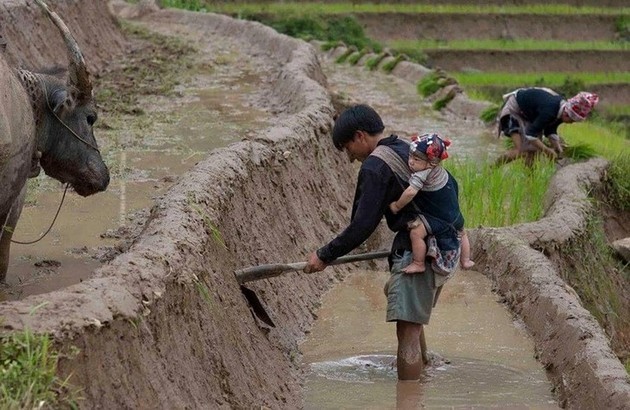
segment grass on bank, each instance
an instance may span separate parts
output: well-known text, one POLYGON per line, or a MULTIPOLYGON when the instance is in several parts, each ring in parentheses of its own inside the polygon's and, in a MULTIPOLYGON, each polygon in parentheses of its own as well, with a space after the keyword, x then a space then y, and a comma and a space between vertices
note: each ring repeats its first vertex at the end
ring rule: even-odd
POLYGON ((220 2, 212 0, 158 0, 163 7, 181 8, 196 11, 209 11, 237 15, 242 14, 261 13, 310 15, 317 14, 378 13, 396 12, 403 13, 444 13, 467 14, 471 13, 494 14, 515 14, 574 15, 586 14, 595 15, 630 15, 630 7, 619 8, 597 7, 588 6, 578 7, 561 4, 544 4, 516 6, 512 5, 501 6, 495 5, 455 5, 407 4, 342 2, 322 4, 318 2, 285 2, 263 3, 231 2, 220 2))
POLYGON ((561 86, 568 81, 577 82, 585 86, 601 84, 630 83, 630 72, 582 72, 568 73, 554 72, 517 73, 501 72, 452 72, 451 75, 456 78, 459 84, 466 87, 502 86, 500 87, 513 88, 522 87, 526 85, 544 85, 552 88, 561 86))
POLYGON ((78 408, 77 402, 80 398, 79 393, 76 389, 71 389, 67 379, 63 380, 56 376, 59 353, 54 350, 51 339, 46 335, 37 335, 27 330, 0 337, 0 408, 10 410, 44 408, 78 408))
POLYGON ((476 39, 448 40, 427 39, 419 40, 408 40, 404 39, 387 41, 387 45, 392 48, 397 49, 433 49, 456 50, 478 50, 523 51, 529 50, 536 51, 569 51, 594 50, 603 51, 618 50, 625 51, 630 49, 630 44, 626 41, 564 41, 560 40, 518 39, 513 40, 507 39, 476 39))

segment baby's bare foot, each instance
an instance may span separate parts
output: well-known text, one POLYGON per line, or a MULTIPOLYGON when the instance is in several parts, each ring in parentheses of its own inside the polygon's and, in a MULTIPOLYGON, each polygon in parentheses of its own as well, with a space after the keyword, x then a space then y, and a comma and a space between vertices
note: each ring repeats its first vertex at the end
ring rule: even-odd
POLYGON ((425 263, 421 263, 413 261, 412 263, 402 270, 405 273, 410 274, 417 273, 421 273, 425 272, 426 268, 424 264, 425 263))
POLYGON ((468 269, 472 268, 475 264, 472 260, 468 259, 469 260, 462 260, 461 265, 462 268, 464 269, 468 269))

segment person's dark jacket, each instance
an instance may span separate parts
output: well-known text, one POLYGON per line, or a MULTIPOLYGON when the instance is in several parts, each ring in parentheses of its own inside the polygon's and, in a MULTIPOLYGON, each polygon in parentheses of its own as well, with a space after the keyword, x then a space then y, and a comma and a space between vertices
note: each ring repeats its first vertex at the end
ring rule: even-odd
POLYGON ((564 99, 561 95, 553 94, 543 89, 535 88, 528 88, 517 91, 516 95, 516 99, 523 117, 528 123, 525 131, 526 135, 539 138, 557 133, 557 128, 563 122, 559 116, 561 104, 564 99))

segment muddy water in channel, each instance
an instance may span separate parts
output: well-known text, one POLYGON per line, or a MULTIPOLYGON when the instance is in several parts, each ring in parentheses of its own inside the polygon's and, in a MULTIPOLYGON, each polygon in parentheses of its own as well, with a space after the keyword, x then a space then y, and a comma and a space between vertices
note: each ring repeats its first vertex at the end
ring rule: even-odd
POLYGON ((303 361, 309 372, 305 400, 307 409, 397 409, 440 408, 518 408, 553 409, 558 407, 551 392, 551 385, 539 363, 535 360, 533 343, 491 292, 491 283, 480 273, 470 271, 458 273, 444 288, 426 331, 428 349, 433 356, 442 358, 437 366, 427 369, 425 380, 421 383, 398 383, 394 365, 396 348, 395 324, 385 322, 386 301, 382 290, 389 272, 358 272, 334 288, 324 299, 312 332, 302 344, 303 361))

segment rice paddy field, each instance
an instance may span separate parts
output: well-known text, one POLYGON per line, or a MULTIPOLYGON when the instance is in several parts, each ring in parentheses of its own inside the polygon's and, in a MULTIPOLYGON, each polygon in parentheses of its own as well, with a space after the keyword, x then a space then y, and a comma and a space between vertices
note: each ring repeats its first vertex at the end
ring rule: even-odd
POLYGON ((600 111, 627 122, 630 114, 630 8, 626 2, 616 0, 602 1, 586 1, 568 0, 550 3, 535 1, 512 1, 500 2, 491 0, 466 2, 454 0, 434 1, 358 1, 344 2, 322 1, 254 1, 162 0, 162 5, 222 13, 260 21, 290 35, 332 41, 339 40, 361 49, 369 49, 379 52, 384 49, 395 54, 400 53, 430 68, 441 68, 455 78, 472 97, 496 101, 505 91, 519 87, 544 85, 568 94, 580 88, 598 93, 601 97, 600 111))

